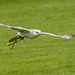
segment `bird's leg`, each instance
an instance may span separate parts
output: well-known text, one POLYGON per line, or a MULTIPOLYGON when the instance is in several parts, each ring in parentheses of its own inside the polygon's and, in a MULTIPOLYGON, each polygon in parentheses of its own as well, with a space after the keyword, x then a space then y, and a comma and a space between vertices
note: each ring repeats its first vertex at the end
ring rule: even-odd
POLYGON ((20 42, 18 41, 25 39, 23 38, 18 39, 20 40, 16 39, 14 42, 14 43, 8 44, 13 46, 10 48, 12 49, 14 47, 15 43, 20 42), (12 45, 12 44, 13 44, 14 45, 12 45))
POLYGON ((15 41, 10 49, 12 49, 17 41, 16 39, 15 41))
MULTIPOLYGON (((12 45, 14 43, 9 43, 11 44, 7 43, 8 46, 12 45)), ((21 40, 22 39, 18 40, 17 39, 16 43, 21 40)))

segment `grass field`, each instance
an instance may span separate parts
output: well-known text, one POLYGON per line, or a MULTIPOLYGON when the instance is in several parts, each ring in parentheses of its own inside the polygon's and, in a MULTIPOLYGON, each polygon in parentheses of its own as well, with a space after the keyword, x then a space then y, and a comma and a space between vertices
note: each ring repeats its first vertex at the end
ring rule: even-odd
MULTIPOLYGON (((68 40, 55 37, 42 35, 37 38, 32 40, 28 39, 24 39, 24 40, 17 43, 13 49, 14 50, 10 50, 10 49, 11 48, 6 45, 7 41, 7 39, 15 35, 16 33, 17 32, 10 30, 12 29, 0 27, 0 75, 75 75, 75 39, 70 39, 68 40)), ((38 29, 42 31, 47 32, 53 33, 59 35, 71 34, 75 34, 75 0, 0 0, 0 23, 9 25, 14 26, 18 26, 31 29, 38 29)))

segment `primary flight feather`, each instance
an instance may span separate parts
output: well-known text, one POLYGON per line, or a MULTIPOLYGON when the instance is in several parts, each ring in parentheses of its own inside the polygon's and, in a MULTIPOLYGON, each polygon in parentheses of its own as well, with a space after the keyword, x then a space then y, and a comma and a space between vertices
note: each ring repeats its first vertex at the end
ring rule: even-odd
POLYGON ((11 38, 10 38, 8 42, 12 42, 14 43, 9 44, 7 43, 8 46, 11 45, 13 46, 10 48, 13 48, 15 43, 16 43, 20 40, 23 40, 25 38, 32 39, 38 37, 40 35, 45 34, 43 35, 48 35, 62 38, 66 39, 70 39, 74 37, 75 37, 75 35, 66 35, 62 36, 53 34, 51 33, 41 32, 40 30, 34 29, 28 29, 20 27, 11 26, 2 24, 0 24, 0 26, 7 27, 13 30, 17 31, 17 35, 11 38), (13 41, 14 41, 15 42, 13 42, 13 41))

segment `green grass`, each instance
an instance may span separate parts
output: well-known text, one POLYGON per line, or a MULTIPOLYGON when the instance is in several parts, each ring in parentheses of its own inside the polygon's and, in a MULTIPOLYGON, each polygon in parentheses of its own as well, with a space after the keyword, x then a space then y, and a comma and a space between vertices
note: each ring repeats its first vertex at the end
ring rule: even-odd
MULTIPOLYGON (((37 38, 32 40, 28 39, 24 39, 24 40, 17 43, 13 49, 14 50, 10 50, 10 47, 6 46, 7 40, 9 38, 15 35, 16 33, 17 32, 10 30, 12 29, 0 27, 0 75, 75 75, 75 43, 74 41, 75 39, 66 40, 66 39, 57 38, 55 37, 42 35, 37 38)), ((0 23, 1 23, 13 26, 17 26, 34 29, 38 29, 42 31, 47 32, 58 34, 58 35, 73 34, 75 33, 75 0, 0 0, 0 23)))

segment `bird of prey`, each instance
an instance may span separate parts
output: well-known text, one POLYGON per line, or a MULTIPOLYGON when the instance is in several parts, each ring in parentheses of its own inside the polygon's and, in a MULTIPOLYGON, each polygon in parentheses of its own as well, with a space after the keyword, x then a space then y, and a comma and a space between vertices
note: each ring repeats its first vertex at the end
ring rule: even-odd
POLYGON ((17 43, 19 41, 24 39, 25 38, 32 39, 38 37, 40 35, 45 34, 43 35, 48 35, 62 38, 66 39, 70 39, 74 37, 75 37, 75 35, 62 35, 64 36, 56 35, 51 33, 41 32, 40 30, 34 29, 28 29, 20 27, 11 26, 2 24, 0 24, 0 26, 7 27, 11 29, 16 31, 17 33, 18 34, 12 37, 13 38, 8 39, 8 42, 9 42, 13 42, 9 44, 9 43, 7 43, 8 46, 12 45, 11 50, 14 46, 16 42, 17 43))

